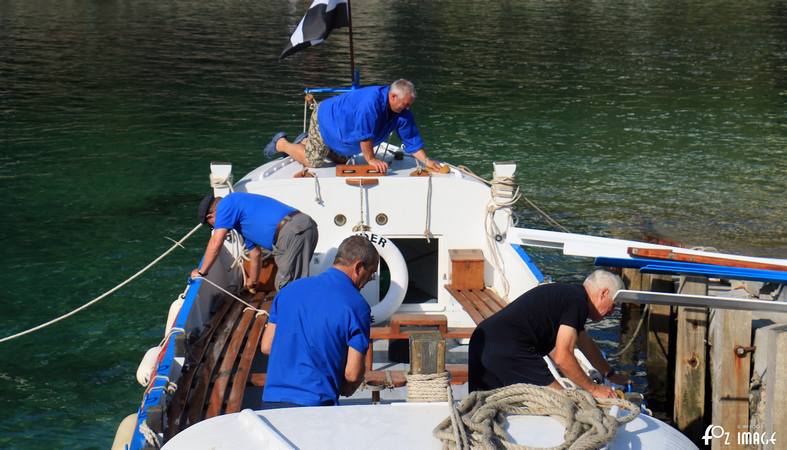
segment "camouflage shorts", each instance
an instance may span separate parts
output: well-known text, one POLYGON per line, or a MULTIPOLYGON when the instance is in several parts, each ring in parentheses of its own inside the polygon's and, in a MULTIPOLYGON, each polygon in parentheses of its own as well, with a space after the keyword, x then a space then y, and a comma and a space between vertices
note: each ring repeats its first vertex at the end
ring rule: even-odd
POLYGON ((332 161, 338 163, 345 163, 348 158, 340 155, 330 150, 324 142, 320 133, 317 115, 319 105, 316 101, 314 107, 311 117, 308 130, 308 139, 305 145, 305 156, 309 163, 314 167, 320 167, 328 163, 326 157, 332 161))

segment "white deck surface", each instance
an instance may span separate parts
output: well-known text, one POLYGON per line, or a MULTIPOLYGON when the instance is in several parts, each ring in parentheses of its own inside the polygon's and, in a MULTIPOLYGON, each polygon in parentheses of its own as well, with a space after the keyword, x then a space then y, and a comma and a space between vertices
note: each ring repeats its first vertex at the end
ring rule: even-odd
MULTIPOLYGON (((330 449, 441 449, 440 441, 432 436, 432 430, 450 414, 446 403, 421 404, 411 403, 393 403, 378 405, 359 405, 332 407, 315 407, 256 411, 246 410, 240 413, 221 416, 198 423, 179 434, 162 448, 168 450, 207 449, 252 449, 269 448, 330 449)), ((676 430, 651 417, 642 415, 619 430, 609 449, 693 449, 697 447, 676 430)), ((556 446, 563 442, 564 427, 557 421, 549 417, 517 416, 511 418, 508 431, 518 444, 546 448, 556 446)))

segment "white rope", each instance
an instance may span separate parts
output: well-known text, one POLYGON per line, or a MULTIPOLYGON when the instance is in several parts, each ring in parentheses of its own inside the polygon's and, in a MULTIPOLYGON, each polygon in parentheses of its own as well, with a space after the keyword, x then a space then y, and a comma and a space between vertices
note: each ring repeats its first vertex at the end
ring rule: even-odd
POLYGON ((315 202, 322 206, 324 203, 323 199, 321 195, 321 188, 318 180, 318 176, 316 172, 312 172, 313 177, 314 181, 315 193, 315 202))
POLYGON ((650 305, 645 305, 642 312, 642 315, 628 343, 620 350, 614 353, 609 355, 608 359, 616 359, 627 351, 633 344, 636 341, 641 329, 648 314, 650 310, 650 305))
POLYGON ((487 206, 487 213, 485 221, 486 238, 493 257, 492 262, 500 275, 503 286, 503 298, 507 300, 510 289, 510 284, 505 271, 505 264, 497 244, 502 234, 497 225, 494 219, 495 212, 501 209, 510 208, 518 201, 521 196, 519 187, 512 177, 495 177, 491 183, 491 196, 487 206))
POLYGON ((169 331, 160 342, 157 347, 163 347, 167 340, 172 336, 177 333, 181 334, 185 334, 185 329, 180 327, 172 327, 169 331))
POLYGON ((548 416, 561 422, 565 426, 564 443, 551 449, 591 450, 601 448, 613 439, 618 427, 635 419, 640 411, 636 405, 621 399, 594 399, 588 392, 580 390, 561 390, 525 384, 517 384, 489 391, 477 391, 470 394, 456 407, 456 416, 453 412, 434 429, 433 435, 442 441, 444 449, 468 449, 472 448, 495 449, 502 448, 524 450, 531 450, 531 447, 511 443, 506 425, 507 415, 527 415, 548 416), (614 407, 627 412, 622 418, 609 413, 614 407), (468 439, 462 439, 466 433, 468 439), (460 428, 457 433, 455 426, 460 428))
POLYGON ((245 301, 213 282, 207 278, 198 276, 193 279, 201 279, 207 282, 234 299, 247 306, 247 308, 257 312, 258 316, 259 314, 268 315, 267 311, 257 308, 245 301))
POLYGON ((432 183, 432 175, 428 173, 428 183, 426 203, 426 218, 424 234, 428 243, 430 243, 430 240, 433 235, 430 230, 431 214, 432 183))
POLYGON ((209 177, 211 188, 220 188, 225 186, 228 187, 230 192, 234 192, 233 185, 232 186, 233 180, 233 176, 231 173, 223 177, 219 175, 211 173, 209 177))
POLYGON ((147 425, 146 421, 143 421, 139 426, 139 430, 145 439, 148 444, 157 449, 161 448, 162 444, 161 437, 156 433, 147 425))
POLYGON ((446 391, 446 387, 449 387, 449 375, 447 371, 446 372, 430 374, 407 374, 407 402, 444 402, 449 400, 446 391))
POLYGON ((201 227, 201 224, 197 225, 166 251, 136 273, 110 290, 68 313, 40 325, 4 338, 0 339, 0 343, 6 342, 47 327, 71 316, 89 307, 110 295, 140 276, 177 248, 201 227))
POLYGON ((371 229, 371 227, 365 224, 364 201, 364 194, 365 190, 360 180, 358 185, 359 189, 360 201, 360 219, 359 223, 355 225, 352 229, 353 232, 363 231, 367 231, 371 229))

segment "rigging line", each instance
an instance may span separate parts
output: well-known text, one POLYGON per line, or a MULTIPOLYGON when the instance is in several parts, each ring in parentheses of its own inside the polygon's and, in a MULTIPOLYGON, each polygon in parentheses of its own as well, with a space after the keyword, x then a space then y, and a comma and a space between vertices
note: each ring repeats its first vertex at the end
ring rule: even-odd
POLYGON ((193 278, 196 279, 201 279, 207 282, 215 287, 224 293, 243 304, 249 308, 255 311, 259 314, 260 313, 267 315, 269 313, 262 309, 257 308, 228 291, 223 288, 217 284, 208 279, 204 277, 198 277, 193 278))
POLYGON ((7 337, 0 339, 0 343, 6 342, 47 327, 71 316, 85 309, 110 295, 140 276, 160 261, 170 253, 176 249, 202 226, 202 224, 198 224, 178 241, 162 254, 136 273, 110 290, 68 313, 60 316, 45 323, 7 337))

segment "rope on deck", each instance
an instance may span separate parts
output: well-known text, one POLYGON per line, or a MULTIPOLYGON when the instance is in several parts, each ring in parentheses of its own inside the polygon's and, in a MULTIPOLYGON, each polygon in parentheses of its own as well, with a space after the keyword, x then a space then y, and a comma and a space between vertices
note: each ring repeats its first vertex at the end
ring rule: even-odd
POLYGON ((159 262, 170 253, 179 247, 183 247, 181 244, 197 231, 201 227, 200 223, 179 240, 172 245, 169 249, 133 275, 113 288, 81 306, 67 313, 45 323, 15 334, 0 339, 0 343, 6 342, 42 329, 54 324, 71 316, 89 307, 110 295, 140 276, 159 262))
POLYGON ((446 389, 450 389, 449 382, 449 373, 446 371, 441 373, 427 374, 407 374, 407 402, 444 402, 448 401, 448 397, 446 389))
POLYGON ((534 448, 509 442, 505 425, 507 414, 549 416, 561 422, 565 427, 564 442, 552 449, 588 450, 601 448, 613 439, 618 427, 635 419, 639 413, 639 408, 630 402, 620 399, 595 399, 588 392, 581 390, 561 390, 526 384, 518 384, 492 390, 473 392, 456 406, 451 402, 451 415, 440 423, 433 431, 434 436, 441 440, 443 448, 463 450, 470 448, 532 450, 534 448), (617 407, 629 413, 621 417, 611 416, 607 410, 617 407))

